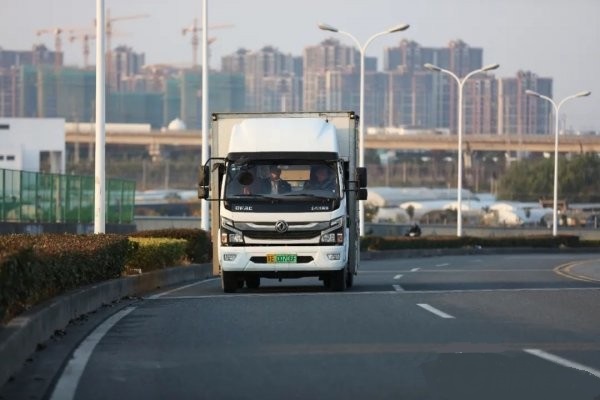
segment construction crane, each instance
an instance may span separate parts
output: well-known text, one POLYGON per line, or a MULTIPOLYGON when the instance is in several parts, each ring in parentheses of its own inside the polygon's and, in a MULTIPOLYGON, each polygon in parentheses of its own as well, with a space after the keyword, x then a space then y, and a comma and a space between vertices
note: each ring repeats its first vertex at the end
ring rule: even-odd
POLYGON ((113 86, 116 85, 116 76, 113 76, 112 71, 112 47, 111 41, 113 34, 113 23, 119 21, 137 19, 146 18, 150 16, 149 14, 141 14, 124 16, 112 17, 110 15, 110 11, 111 10, 107 9, 106 14, 106 29, 105 27, 106 41, 107 56, 106 63, 106 71, 109 82, 109 86, 113 86))
POLYGON ((78 39, 82 40, 83 46, 83 56, 84 68, 87 68, 89 65, 90 45, 90 41, 95 39, 95 33, 79 33, 73 30, 69 31, 69 42, 73 42, 78 39))
POLYGON ((41 29, 36 31, 36 36, 40 36, 44 34, 50 34, 54 35, 55 44, 54 49, 55 47, 55 53, 54 58, 55 68, 58 69, 60 68, 60 61, 59 54, 62 54, 62 41, 61 36, 65 29, 58 27, 54 28, 49 28, 41 29))
POLYGON ((147 18, 151 16, 148 14, 141 14, 124 16, 112 17, 110 15, 110 10, 107 9, 106 16, 106 39, 107 51, 110 53, 112 50, 111 45, 111 41, 113 34, 113 23, 118 21, 147 18))
MULTIPOLYGON (((193 61, 192 64, 195 69, 198 65, 198 49, 199 41, 198 32, 202 32, 203 28, 197 24, 199 23, 195 17, 191 26, 183 28, 181 33, 185 36, 188 32, 192 35, 191 44, 192 44, 193 58, 192 56, 193 61)), ((214 25, 208 26, 209 30, 214 29, 219 29, 230 28, 234 26, 230 24, 223 24, 221 25, 214 25)), ((206 41, 210 44, 214 42, 217 38, 210 38, 206 41)))

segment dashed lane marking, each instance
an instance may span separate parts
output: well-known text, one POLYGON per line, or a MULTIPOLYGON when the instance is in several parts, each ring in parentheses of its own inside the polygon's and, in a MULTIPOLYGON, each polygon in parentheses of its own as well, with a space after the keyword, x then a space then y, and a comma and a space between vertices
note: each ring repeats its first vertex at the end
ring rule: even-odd
POLYGON ((429 305, 430 304, 419 303, 418 306, 442 318, 447 319, 454 319, 455 317, 429 305))
POLYGON ((584 371, 600 379, 600 370, 595 369, 561 357, 555 355, 544 351, 539 349, 524 349, 523 351, 527 353, 551 362, 559 365, 565 367, 579 370, 584 371))

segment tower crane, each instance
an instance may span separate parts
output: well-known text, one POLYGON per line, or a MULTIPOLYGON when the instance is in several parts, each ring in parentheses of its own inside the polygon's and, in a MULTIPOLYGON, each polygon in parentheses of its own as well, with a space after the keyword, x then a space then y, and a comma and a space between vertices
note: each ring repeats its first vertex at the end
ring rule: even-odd
POLYGON ((116 83, 116 76, 113 76, 112 71, 112 54, 111 41, 113 34, 113 23, 119 21, 137 19, 146 18, 150 16, 149 14, 140 14, 123 16, 113 17, 110 16, 110 10, 107 9, 106 14, 106 26, 105 30, 106 38, 106 48, 107 52, 106 67, 106 71, 109 82, 109 86, 114 86, 116 83))
POLYGON ((36 31, 36 36, 40 36, 44 34, 53 34, 55 42, 55 54, 54 59, 55 67, 57 70, 60 66, 60 61, 59 54, 62 54, 62 41, 61 36, 64 30, 65 29, 58 27, 50 28, 40 29, 36 31))
POLYGON ((87 68, 89 65, 90 41, 95 39, 95 33, 78 33, 72 29, 69 33, 69 42, 73 42, 78 39, 82 40, 83 46, 83 56, 84 68, 87 68))
POLYGON ((146 18, 150 16, 149 14, 141 14, 124 16, 112 17, 110 15, 110 10, 107 9, 106 18, 106 39, 107 51, 110 53, 112 50, 111 45, 111 41, 113 33, 113 23, 118 21, 136 19, 146 18))
MULTIPOLYGON (((193 66, 195 69, 198 65, 198 49, 199 41, 198 32, 202 32, 203 28, 197 24, 199 23, 195 17, 191 26, 182 29, 182 35, 189 33, 193 36, 191 40, 193 55, 193 66)), ((214 25, 208 26, 209 30, 214 29, 219 29, 230 28, 235 25, 229 24, 223 24, 221 25, 214 25)), ((213 43, 217 38, 208 38, 208 44, 213 43)))

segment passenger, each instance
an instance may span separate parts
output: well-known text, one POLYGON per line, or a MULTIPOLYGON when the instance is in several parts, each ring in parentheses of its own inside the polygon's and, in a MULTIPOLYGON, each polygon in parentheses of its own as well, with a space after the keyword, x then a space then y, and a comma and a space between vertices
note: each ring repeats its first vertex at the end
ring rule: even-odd
POLYGON ((311 176, 309 181, 304 184, 304 189, 310 189, 334 191, 335 189, 335 179, 330 168, 325 165, 320 165, 315 167, 311 173, 311 176))
POLYGON ((270 168, 270 176, 266 179, 265 184, 266 187, 265 190, 266 193, 278 194, 289 193, 291 190, 291 185, 286 181, 281 178, 281 169, 275 165, 271 165, 270 168))

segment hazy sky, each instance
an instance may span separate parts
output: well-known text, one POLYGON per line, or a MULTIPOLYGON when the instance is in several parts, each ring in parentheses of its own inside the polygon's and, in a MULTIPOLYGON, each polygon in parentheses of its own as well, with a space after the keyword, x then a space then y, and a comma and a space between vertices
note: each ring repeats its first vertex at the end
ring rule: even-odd
MULTIPOLYGON (((254 51, 271 44, 282 52, 300 56, 305 46, 314 45, 335 34, 318 30, 317 23, 324 22, 351 33, 362 43, 375 34, 400 23, 412 25, 407 31, 377 38, 368 46, 367 55, 378 57, 381 68, 384 47, 395 46, 404 37, 426 47, 444 47, 452 40, 461 39, 471 46, 484 48, 484 64, 499 63, 501 68, 495 71, 497 77, 513 77, 519 69, 531 71, 539 76, 554 78, 554 97, 557 102, 567 96, 585 90, 592 90, 592 96, 571 100, 561 108, 561 114, 566 116, 567 126, 577 129, 600 129, 600 0, 306 0, 209 0, 209 25, 230 24, 234 27, 209 31, 209 36, 217 38, 211 46, 211 66, 220 67, 221 57, 243 47, 254 51)), ((121 35, 113 39, 113 45, 124 44, 146 54, 146 63, 190 64, 192 59, 190 36, 182 36, 182 29, 191 25, 194 17, 201 19, 201 0, 104 0, 112 18, 148 14, 146 18, 120 20, 114 23, 114 30, 121 35)), ((29 50, 34 43, 44 42, 49 48, 54 49, 54 37, 48 34, 36 37, 36 31, 45 28, 93 28, 96 0, 0 0, 0 47, 12 50, 29 50)), ((63 45, 67 64, 82 64, 82 46, 80 42, 70 43, 64 36, 63 45)), ((337 39, 352 46, 350 38, 338 34, 337 39)))

